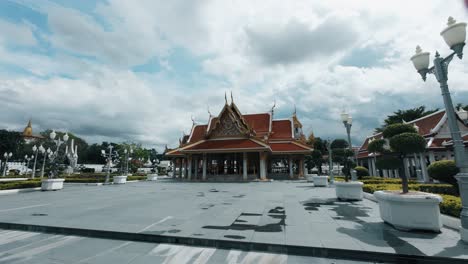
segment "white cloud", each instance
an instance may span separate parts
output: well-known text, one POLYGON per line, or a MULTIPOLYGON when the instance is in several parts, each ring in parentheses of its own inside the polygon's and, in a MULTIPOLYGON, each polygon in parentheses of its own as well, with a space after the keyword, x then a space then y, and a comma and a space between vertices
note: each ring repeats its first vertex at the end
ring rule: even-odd
POLYGON ((3 42, 3 45, 8 44, 12 44, 28 46, 33 46, 37 43, 32 31, 31 26, 25 23, 17 24, 13 23, 0 19, 0 46, 3 42))
MULTIPOLYGON (((460 20, 468 20, 468 15, 461 2, 433 1, 279 1, 182 1, 110 1, 98 4, 92 15, 47 2, 34 5, 35 9, 47 15, 47 20, 51 34, 43 36, 58 52, 52 56, 10 51, 5 44, 8 39, 0 37, 0 56, 4 63, 15 65, 46 79, 1 73, 0 91, 10 95, 0 97, 1 102, 9 100, 7 109, 17 115, 0 114, 0 120, 12 127, 20 127, 32 112, 42 128, 66 128, 96 140, 105 138, 141 140, 147 144, 174 145, 184 129, 187 133, 191 125, 190 116, 200 121, 206 121, 208 104, 214 114, 223 107, 225 91, 233 90, 236 101, 242 112, 267 111, 276 98, 278 115, 289 113, 296 104, 306 127, 312 128, 317 135, 341 135, 343 130, 338 113, 345 108, 356 117, 353 130, 358 138, 363 138, 386 115, 400 108, 416 107, 422 104, 442 107, 437 82, 431 76, 425 84, 419 78, 409 60, 417 43, 432 53, 437 50, 446 55, 449 51, 439 34, 449 14, 460 20), (182 48, 197 59, 203 70, 195 81, 179 82, 171 74, 182 70, 171 64, 170 55, 182 48), (380 62, 363 67, 340 65, 341 60, 356 51, 379 46, 377 58, 380 62), (145 63, 154 58, 162 64, 162 71, 152 74, 131 72, 129 67, 145 63), (85 55, 96 59, 85 59, 75 54, 85 55), (62 74, 69 75, 74 79, 61 78, 62 74)), ((455 102, 468 98, 468 88, 465 84, 468 64, 466 60, 452 62, 449 78, 455 102)), ((0 19, 0 29, 8 28, 20 45, 36 45, 30 24, 4 24, 0 19)))

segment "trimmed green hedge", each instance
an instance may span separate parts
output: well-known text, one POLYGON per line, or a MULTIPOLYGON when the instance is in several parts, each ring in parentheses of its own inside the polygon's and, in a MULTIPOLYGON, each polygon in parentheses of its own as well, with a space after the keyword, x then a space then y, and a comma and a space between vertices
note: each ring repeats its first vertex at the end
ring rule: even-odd
POLYGON ((459 218, 462 209, 461 198, 459 197, 454 196, 450 195, 441 195, 443 199, 443 201, 440 205, 440 209, 441 213, 455 217, 459 218))
POLYGON ((41 181, 39 180, 25 180, 27 181, 22 181, 6 182, 2 182, 0 185, 0 190, 20 189, 27 188, 33 188, 40 187, 41 185, 41 181))
MULTIPOLYGON (((452 185, 446 184, 409 184, 409 190, 441 194, 457 196, 457 191, 452 185)), ((384 183, 376 184, 372 184, 364 183, 363 189, 365 192, 372 193, 376 191, 385 190, 401 190, 401 184, 393 184, 395 183, 388 184, 384 183)))

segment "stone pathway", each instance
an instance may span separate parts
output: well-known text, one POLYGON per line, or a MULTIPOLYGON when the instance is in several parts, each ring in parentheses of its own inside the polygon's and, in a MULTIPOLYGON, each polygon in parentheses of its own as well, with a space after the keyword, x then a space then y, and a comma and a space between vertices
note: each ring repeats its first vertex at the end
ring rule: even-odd
POLYGON ((55 192, 35 192, 0 197, 0 222, 123 232, 158 235, 184 238, 205 239, 227 242, 265 243, 283 246, 303 246, 330 250, 337 249, 339 254, 365 258, 365 254, 352 255, 364 251, 372 253, 444 257, 460 259, 468 259, 468 245, 460 243, 458 231, 444 228, 440 234, 421 232, 405 232, 399 231, 382 222, 379 215, 378 204, 368 200, 357 202, 341 202, 334 199, 334 188, 317 188, 308 182, 285 181, 266 183, 192 183, 170 182, 141 182, 110 186, 68 186, 63 190, 55 192))

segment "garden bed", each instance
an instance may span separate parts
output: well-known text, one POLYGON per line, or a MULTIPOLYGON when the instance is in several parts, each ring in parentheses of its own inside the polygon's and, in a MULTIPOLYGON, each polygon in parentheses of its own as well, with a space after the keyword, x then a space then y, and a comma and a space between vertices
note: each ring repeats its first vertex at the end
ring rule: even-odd
POLYGON ((23 189, 26 188, 33 188, 40 187, 41 185, 41 180, 39 179, 28 179, 30 180, 22 181, 4 182, 0 182, 0 190, 23 189))
MULTIPOLYGON (((0 182, 0 190, 23 189, 28 188, 32 188, 41 187, 41 178, 34 178, 36 179, 31 179, 18 181, 0 182)), ((65 178, 65 183, 105 183, 105 175, 99 174, 101 175, 94 175, 74 175, 67 177, 61 177, 65 178)), ((128 176, 126 181, 146 180, 146 175, 144 176, 128 176)), ((113 176, 118 176, 116 175, 110 175, 110 183, 113 179, 113 176)))
MULTIPOLYGON (((410 191, 424 192, 437 194, 442 196, 443 200, 440 204, 440 210, 442 214, 448 215, 459 218, 462 207, 461 203, 461 199, 458 194, 458 190, 449 184, 419 184, 414 181, 410 180, 408 186, 410 191)), ((361 180, 364 184, 363 189, 364 192, 373 194, 376 191, 389 190, 398 191, 402 189, 401 183, 401 179, 393 179, 372 177, 365 177, 361 180)))

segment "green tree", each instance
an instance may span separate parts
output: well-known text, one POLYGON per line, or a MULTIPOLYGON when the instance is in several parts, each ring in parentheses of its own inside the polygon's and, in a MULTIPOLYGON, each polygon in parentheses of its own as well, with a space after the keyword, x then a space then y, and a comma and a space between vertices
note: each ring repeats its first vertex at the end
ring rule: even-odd
POLYGON ((331 146, 332 149, 341 149, 348 148, 349 146, 348 142, 344 139, 334 139, 336 140, 332 141, 331 146))
POLYGON ((422 117, 435 112, 439 110, 438 109, 428 110, 427 111, 425 106, 419 106, 419 107, 403 110, 398 110, 393 113, 386 118, 382 127, 378 128, 375 128, 376 132, 381 132, 388 126, 393 124, 402 123, 405 121, 408 122, 422 117))
POLYGON ((321 166, 323 162, 322 153, 321 151, 317 150, 313 150, 311 156, 312 157, 312 161, 314 165, 317 169, 320 176, 322 173, 322 166, 321 166))
POLYGON ((319 151, 323 154, 328 152, 327 147, 326 148, 327 141, 322 139, 319 137, 315 137, 315 140, 313 146, 314 149, 319 151))
POLYGON ((355 154, 349 148, 348 142, 346 140, 342 139, 335 139, 331 144, 333 162, 339 163, 339 164, 343 165, 343 172, 345 175, 345 181, 349 181, 350 172, 350 168, 352 168, 356 165, 349 159, 355 154))
POLYGON ((10 151, 13 155, 11 159, 14 160, 20 159, 25 155, 23 150, 25 145, 24 141, 20 132, 3 130, 0 130, 0 159, 4 160, 3 155, 6 152, 10 153, 10 151))
POLYGON ((412 125, 404 124, 393 124, 388 126, 387 126, 383 132, 384 138, 388 140, 390 149, 387 152, 383 147, 378 151, 387 157, 377 162, 377 166, 381 166, 378 168, 387 168, 395 166, 395 160, 397 157, 400 162, 398 167, 402 181, 402 185, 403 193, 408 193, 408 175, 405 173, 403 161, 408 154, 424 152, 426 143, 424 138, 418 134, 416 132, 412 125))

